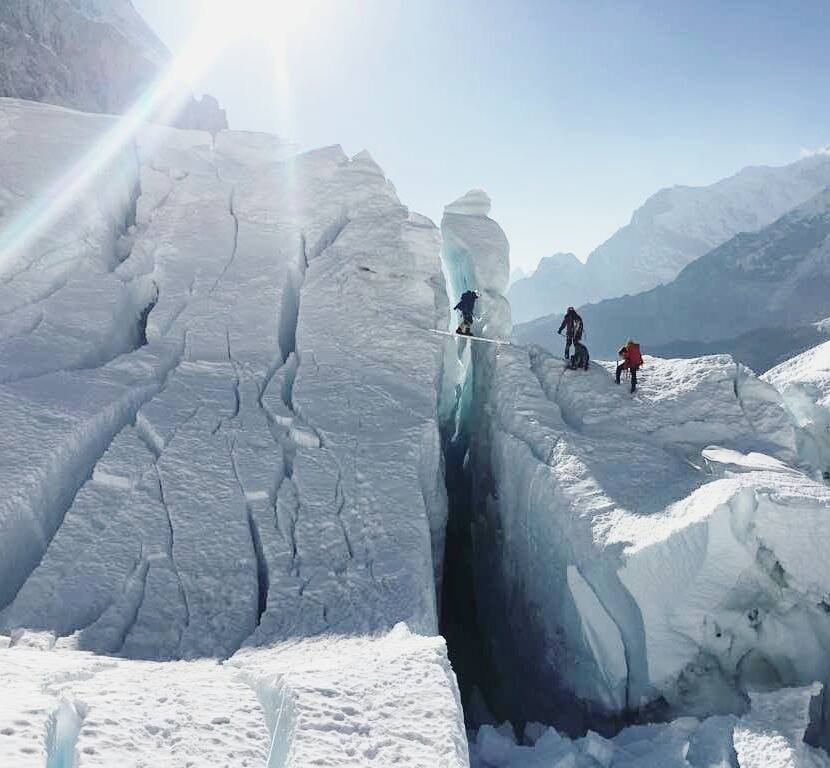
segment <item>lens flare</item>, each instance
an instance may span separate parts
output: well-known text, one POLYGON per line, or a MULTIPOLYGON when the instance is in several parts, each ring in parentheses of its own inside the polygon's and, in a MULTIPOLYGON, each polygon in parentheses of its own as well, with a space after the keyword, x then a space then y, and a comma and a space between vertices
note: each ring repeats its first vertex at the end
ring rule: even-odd
POLYGON ((278 92, 276 96, 283 104, 286 114, 290 108, 288 72, 286 62, 286 37, 309 15, 309 3, 268 2, 264 0, 238 0, 230 4, 225 0, 206 0, 193 32, 167 70, 88 152, 75 162, 36 199, 0 230, 0 276, 9 271, 25 252, 67 213, 92 182, 98 180, 124 149, 134 142, 138 131, 148 122, 166 123, 175 115, 189 95, 192 84, 198 81, 227 46, 249 36, 263 41, 273 53, 278 92))

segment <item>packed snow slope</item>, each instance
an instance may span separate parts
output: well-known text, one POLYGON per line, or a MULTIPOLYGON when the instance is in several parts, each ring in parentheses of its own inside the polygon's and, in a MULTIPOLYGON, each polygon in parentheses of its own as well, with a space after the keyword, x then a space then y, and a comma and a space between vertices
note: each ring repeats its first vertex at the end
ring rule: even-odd
POLYGON ((455 680, 437 631, 436 577, 440 574, 446 507, 437 407, 445 342, 425 329, 447 326, 448 309, 436 226, 403 207, 380 169, 365 152, 349 160, 337 146, 297 156, 275 138, 239 133, 208 134, 148 126, 73 199, 58 221, 16 249, 13 240, 38 220, 38 201, 70 164, 106 139, 116 120, 32 103, 1 100, 0 117, 6 151, 0 159, 0 234, 6 242, 0 286, 0 426, 5 440, 0 469, 0 629, 9 648, 0 652, 0 675, 14 687, 0 709, 0 765, 182 765, 184 753, 196 765, 306 766, 310 764, 465 766, 467 754, 455 680))
POLYGON ((534 274, 512 285, 508 295, 514 310, 514 321, 522 323, 561 311, 568 307, 641 292, 672 281, 684 267, 741 232, 757 232, 830 185, 830 157, 817 155, 783 167, 750 167, 707 187, 676 186, 659 191, 632 215, 631 222, 591 253, 585 265, 561 253, 543 260, 534 274))
MULTIPOLYGON (((761 332, 767 328, 801 328, 830 315, 830 194, 828 188, 759 232, 738 235, 685 268, 674 281, 641 294, 604 301, 580 308, 587 332, 586 341, 594 356, 612 356, 626 337, 633 337, 643 344, 646 350, 659 344, 663 353, 674 353, 673 347, 689 341, 720 342, 751 332, 761 332)), ((554 337, 562 316, 554 315, 515 328, 515 335, 520 340, 559 350, 559 341, 554 337)), ((772 350, 771 338, 766 359, 785 356, 788 346, 772 350)))
MULTIPOLYGON (((100 113, 125 113, 169 66, 171 54, 133 7, 131 0, 4 0, 0 5, 0 96, 30 99, 100 113)), ((228 127, 225 115, 213 97, 207 96, 198 101, 184 94, 183 103, 172 119, 173 123, 182 127, 217 131, 228 127)))

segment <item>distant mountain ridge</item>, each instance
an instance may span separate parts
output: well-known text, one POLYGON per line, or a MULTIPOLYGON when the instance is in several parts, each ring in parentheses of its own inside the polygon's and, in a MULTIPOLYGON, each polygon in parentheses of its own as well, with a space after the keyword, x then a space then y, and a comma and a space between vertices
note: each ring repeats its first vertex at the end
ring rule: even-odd
MULTIPOLYGON (((133 7, 131 0, 1 0, 0 5, 0 96, 44 102, 95 113, 123 114, 137 101, 169 64, 172 55, 133 7)), ((228 126, 225 114, 213 97, 207 96, 198 101, 184 93, 181 106, 168 121, 177 127, 201 129, 214 133, 228 126)))
POLYGON ((584 265, 559 259, 554 265, 560 269, 537 270, 533 275, 515 283, 508 293, 516 322, 525 322, 573 306, 644 291, 672 281, 683 268, 740 232, 758 231, 830 185, 830 155, 816 154, 786 166, 776 167, 759 166, 746 168, 732 176, 706 187, 679 186, 661 190, 647 200, 632 216, 631 222, 593 251, 584 265))
MULTIPOLYGON (((757 233, 741 233, 683 269, 674 281, 637 295, 612 299, 581 307, 592 357, 611 357, 625 337, 634 337, 643 344, 646 351, 657 349, 665 355, 702 351, 701 343, 725 350, 739 337, 749 334, 737 347, 757 346, 766 329, 793 329, 793 336, 804 337, 805 344, 816 337, 803 328, 830 315, 830 186, 757 233)), ((515 338, 525 343, 535 343, 558 350, 558 340, 554 335, 561 318, 559 313, 514 327, 515 338)), ((769 334, 770 344, 764 355, 773 362, 787 351, 788 334, 769 334)))

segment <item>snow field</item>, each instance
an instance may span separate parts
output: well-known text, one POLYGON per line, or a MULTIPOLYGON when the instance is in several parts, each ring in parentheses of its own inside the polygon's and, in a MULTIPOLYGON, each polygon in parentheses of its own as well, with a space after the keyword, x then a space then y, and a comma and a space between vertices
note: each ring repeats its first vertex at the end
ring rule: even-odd
POLYGON ((0 669, 6 694, 0 704, 0 766, 77 766, 259 766, 356 765, 468 766, 467 748, 453 676, 441 638, 413 635, 402 624, 383 636, 346 639, 330 637, 279 644, 266 650, 246 650, 224 665, 211 660, 160 663, 57 650, 50 635, 23 634, 14 637, 12 647, 0 650, 0 669))

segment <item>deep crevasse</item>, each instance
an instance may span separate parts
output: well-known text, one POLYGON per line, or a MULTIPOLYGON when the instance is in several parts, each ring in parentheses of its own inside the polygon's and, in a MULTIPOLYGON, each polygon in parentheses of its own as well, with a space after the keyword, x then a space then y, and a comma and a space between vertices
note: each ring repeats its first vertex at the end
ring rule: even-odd
MULTIPOLYGON (((449 646, 460 668, 469 724, 476 725, 489 716, 473 686, 481 686, 494 713, 519 725, 538 719, 577 735, 592 727, 613 733, 632 718, 731 716, 722 722, 696 720, 693 728, 654 726, 648 738, 664 739, 670 732, 701 766, 719 748, 730 764, 749 765, 764 750, 734 714, 756 719, 754 689, 781 690, 764 705, 772 711, 789 696, 805 703, 787 747, 802 761, 825 759, 801 743, 805 729, 813 741, 823 741, 816 696, 830 674, 824 651, 830 639, 826 602, 830 573, 816 563, 827 544, 820 523, 830 503, 827 487, 814 481, 817 452, 806 450, 803 426, 792 419, 779 393, 725 356, 686 361, 648 360, 639 394, 634 399, 613 385, 612 365, 595 364, 590 372, 566 371, 564 363, 543 351, 451 341, 456 374, 452 408, 445 407, 445 438, 454 452, 469 452, 447 467, 450 484, 460 478, 469 491, 456 497, 462 521, 464 546, 447 554, 463 559, 473 612, 466 637, 462 632, 449 646), (717 739, 703 735, 720 728, 717 739), (786 686, 806 686, 788 694, 786 686)), ((487 316, 489 277, 507 262, 494 237, 477 240, 474 235, 498 226, 487 219, 484 193, 472 193, 447 209, 443 224, 445 267, 454 297, 466 288, 483 288, 482 315, 487 316)), ((521 747, 505 735, 482 729, 472 757, 483 765, 557 764, 569 755, 581 766, 623 758, 635 731, 624 730, 613 744, 595 735, 577 744, 553 732, 561 747, 531 746, 546 730, 536 725, 521 747)), ((495 334, 481 321, 477 331, 487 336, 495 334)), ((654 744, 654 759, 667 759, 654 744)), ((769 729, 789 727, 769 720, 769 729)))

